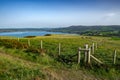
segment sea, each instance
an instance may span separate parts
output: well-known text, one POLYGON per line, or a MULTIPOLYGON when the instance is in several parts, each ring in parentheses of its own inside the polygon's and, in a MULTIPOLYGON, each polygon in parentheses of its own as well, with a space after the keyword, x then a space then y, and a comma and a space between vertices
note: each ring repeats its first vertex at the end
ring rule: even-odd
POLYGON ((21 37, 32 36, 43 36, 47 34, 67 34, 65 33, 59 32, 55 32, 41 31, 19 31, 17 32, 2 32, 1 31, 0 36, 9 36, 16 37, 20 37, 23 38, 21 37))

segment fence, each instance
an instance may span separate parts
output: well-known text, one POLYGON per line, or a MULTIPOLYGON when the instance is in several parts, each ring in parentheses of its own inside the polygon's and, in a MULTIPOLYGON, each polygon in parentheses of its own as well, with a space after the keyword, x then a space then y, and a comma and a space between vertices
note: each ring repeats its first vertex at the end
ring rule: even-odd
MULTIPOLYGON (((100 64, 104 64, 104 62, 103 62, 96 57, 94 56, 95 52, 95 50, 99 49, 98 48, 98 44, 96 43, 97 44, 93 43, 92 44, 90 47, 88 44, 85 44, 85 48, 83 48, 79 47, 78 49, 78 53, 77 58, 78 56, 77 63, 80 64, 81 60, 81 55, 83 51, 84 59, 84 63, 87 64, 85 63, 90 64, 91 63, 91 59, 92 59, 99 63, 100 64)), ((113 59, 111 63, 116 64, 117 55, 117 51, 115 50, 114 49, 113 55, 113 59)), ((61 43, 58 43, 58 55, 61 55, 61 43)), ((43 42, 44 41, 40 40, 41 50, 43 47, 43 42)), ((30 41, 28 38, 28 43, 30 46, 30 41)), ((19 41, 19 40, 18 39, 18 41, 19 41)))
MULTIPOLYGON (((80 55, 84 55, 84 63, 87 64, 85 63, 90 64, 91 64, 91 59, 99 63, 100 64, 104 64, 104 61, 99 60, 99 56, 98 58, 94 56, 95 53, 96 55, 95 50, 98 50, 98 44, 96 43, 97 44, 93 43, 92 44, 91 46, 87 44, 86 43, 84 48, 79 47, 77 52, 77 48, 76 50, 77 62, 79 65, 81 62, 82 57, 81 59, 82 56, 80 55)), ((116 64, 117 56, 117 52, 118 51, 114 50, 112 58, 114 58, 110 61, 113 61, 110 63, 116 64)), ((62 44, 60 43, 58 43, 58 55, 61 55, 62 54, 61 49, 62 44)), ((43 42, 44 41, 40 40, 40 48, 43 49, 44 47, 43 42)), ((27 42, 28 46, 32 46, 31 41, 30 39, 27 39, 27 42)), ((18 37, 17 41, 20 42, 20 40, 18 37)))

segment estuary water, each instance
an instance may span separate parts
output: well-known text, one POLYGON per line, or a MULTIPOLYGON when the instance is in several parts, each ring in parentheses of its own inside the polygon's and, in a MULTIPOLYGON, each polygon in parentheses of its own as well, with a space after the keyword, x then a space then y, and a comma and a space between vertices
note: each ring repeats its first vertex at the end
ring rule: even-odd
POLYGON ((22 31, 24 32, 20 31, 18 32, 2 32, 1 31, 0 36, 8 36, 19 37, 32 36, 43 36, 47 34, 65 34, 67 33, 58 32, 54 32, 40 31, 22 31))

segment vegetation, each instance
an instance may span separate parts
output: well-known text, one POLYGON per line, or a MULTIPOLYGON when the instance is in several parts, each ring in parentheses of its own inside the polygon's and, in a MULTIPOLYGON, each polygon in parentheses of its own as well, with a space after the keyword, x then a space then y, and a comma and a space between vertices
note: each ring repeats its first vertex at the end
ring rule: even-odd
POLYGON ((46 36, 52 36, 52 34, 45 34, 47 35, 43 35, 46 36))
POLYGON ((33 38, 37 36, 35 36, 25 36, 25 38, 33 38))
POLYGON ((16 80, 14 79, 21 80, 29 80, 33 79, 38 80, 44 79, 43 80, 52 79, 61 80, 59 79, 68 80, 84 80, 82 79, 91 80, 97 79, 100 80, 119 80, 120 78, 120 69, 119 71, 120 63, 120 54, 119 56, 120 50, 120 38, 112 37, 99 37, 85 36, 57 35, 52 35, 50 36, 40 36, 32 38, 21 38, 19 40, 16 38, 10 39, 12 38, 1 37, 0 40, 0 80, 16 80), (97 42, 98 47, 94 54, 92 54, 104 63, 104 64, 101 65, 93 60, 91 60, 91 65, 86 65, 84 62, 83 56, 83 52, 81 56, 82 56, 82 58, 81 62, 78 66, 77 62, 77 59, 78 47, 80 47, 84 48, 84 45, 87 44, 92 45, 93 41, 96 45, 97 42), (116 63, 114 66, 113 61, 113 55, 115 49, 117 52, 117 58, 116 63), (61 55, 58 55, 59 42, 60 44, 61 42, 61 55), (43 42, 43 46, 42 50, 40 47, 41 43, 41 39, 43 42), (30 45, 28 45, 28 39, 30 40, 30 45))
MULTIPOLYGON (((120 37, 120 25, 109 25, 103 26, 105 25, 93 26, 81 26, 77 25, 79 26, 73 26, 61 28, 28 28, 14 29, 15 28, 11 29, 0 29, 0 32, 10 32, 25 31, 47 31, 58 32, 71 33, 83 35, 88 36, 104 36, 109 37, 113 36, 120 37)), ((26 36, 26 38, 31 38, 36 36, 26 36)), ((44 36, 51 36, 51 34, 47 34, 44 36)))
POLYGON ((65 32, 70 33, 74 33, 82 35, 93 36, 108 36, 106 37, 115 36, 120 37, 120 26, 118 25, 112 25, 108 26, 72 26, 64 28, 60 28, 52 29, 49 31, 63 32, 64 32, 67 33, 65 32))

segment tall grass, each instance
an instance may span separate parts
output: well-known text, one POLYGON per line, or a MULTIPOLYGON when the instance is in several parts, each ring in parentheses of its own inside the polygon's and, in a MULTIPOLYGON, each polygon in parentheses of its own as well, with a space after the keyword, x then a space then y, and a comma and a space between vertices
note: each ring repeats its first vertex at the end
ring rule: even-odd
POLYGON ((87 73, 91 73, 101 78, 105 78, 113 80, 117 80, 120 79, 120 72, 119 68, 120 64, 120 54, 119 56, 120 50, 120 42, 117 38, 117 40, 115 40, 112 38, 103 37, 99 37, 75 36, 48 36, 44 37, 30 38, 30 40, 31 46, 28 46, 28 42, 27 42, 29 38, 21 38, 18 42, 17 39, 1 39, 0 42, 0 46, 3 47, 4 45, 4 48, 1 48, 1 51, 4 51, 5 54, 8 54, 14 57, 18 58, 22 60, 26 60, 26 64, 30 62, 35 64, 29 65, 34 67, 31 68, 27 67, 22 65, 22 66, 17 63, 10 61, 9 60, 9 59, 3 57, 0 60, 2 63, 2 65, 0 67, 2 71, 6 70, 4 74, 3 75, 1 70, 0 72, 1 72, 1 75, 0 75, 2 79, 7 79, 9 76, 9 79, 7 80, 17 79, 17 78, 21 79, 25 79, 34 78, 37 76, 44 78, 44 73, 43 75, 40 69, 42 69, 47 67, 54 68, 60 70, 64 68, 68 69, 79 70, 84 70, 89 72, 87 73), (93 60, 91 60, 91 66, 87 66, 85 67, 83 58, 84 54, 83 52, 82 54, 82 60, 80 65, 77 64, 77 56, 73 56, 76 55, 78 52, 78 47, 80 47, 84 48, 85 43, 86 44, 90 44, 88 45, 91 46, 93 42, 98 44, 98 48, 93 55, 105 63, 105 65, 99 65, 98 63, 93 60), (117 50, 117 58, 116 65, 113 65, 113 56, 114 50, 117 50), (41 55, 40 43, 41 39, 43 42, 43 48, 45 55, 41 55), (61 54, 59 57, 58 52, 58 44, 61 43, 61 54), (34 65, 38 63, 37 67, 32 66, 34 65), (20 74, 15 74, 15 73, 19 73, 20 74), (27 76, 29 77, 24 77, 27 76), (15 45, 14 43, 15 41, 15 45), (7 47, 6 45, 7 43, 7 47), (14 69, 15 67, 15 71, 14 69))

